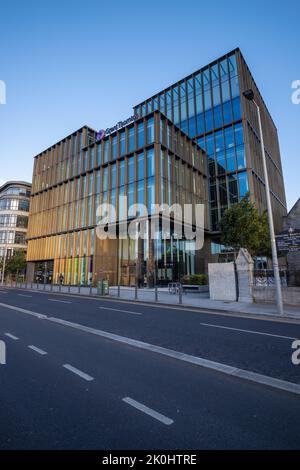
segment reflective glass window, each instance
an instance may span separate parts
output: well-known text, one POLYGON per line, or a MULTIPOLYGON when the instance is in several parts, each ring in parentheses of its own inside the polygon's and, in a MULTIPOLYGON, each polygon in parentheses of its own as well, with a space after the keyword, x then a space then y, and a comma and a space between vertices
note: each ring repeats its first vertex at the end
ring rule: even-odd
POLYGON ((166 93, 166 113, 168 118, 171 119, 172 119, 172 107, 171 96, 171 92, 169 89, 166 93))
POLYGON ((114 135, 112 139, 112 158, 114 161, 117 157, 117 135, 114 135))
POLYGON ((244 142, 243 131, 243 127, 242 123, 241 123, 234 125, 235 142, 237 146, 242 145, 244 142))
POLYGON ((111 165, 111 188, 115 188, 116 186, 116 164, 112 164, 114 165, 111 165))
POLYGON ((238 174, 239 186, 239 194, 240 198, 243 198, 249 190, 248 185, 248 179, 246 171, 238 174))
POLYGON ((109 140, 108 138, 105 142, 104 140, 104 162, 107 162, 109 159, 109 140))
POLYGON ((143 153, 139 153, 137 157, 137 169, 138 173, 137 178, 139 180, 144 179, 144 153, 142 152, 143 153))
POLYGON ((106 191, 107 191, 108 187, 108 166, 106 166, 103 171, 103 189, 101 190, 106 191))
POLYGON ((152 148, 147 151, 147 176, 150 177, 154 176, 155 174, 155 167, 154 152, 154 148, 152 148))
POLYGON ((176 85, 173 89, 173 110, 174 116, 173 121, 174 119, 174 124, 177 125, 179 124, 179 87, 177 86, 176 85))
POLYGON ((132 183, 133 182, 135 178, 134 173, 134 156, 132 156, 128 158, 128 183, 132 183))
POLYGON ((119 186, 124 186, 125 182, 125 161, 123 160, 119 162, 119 186))
POLYGON ((144 122, 142 122, 138 124, 138 148, 144 146, 144 122))
POLYGON ((241 146, 236 147, 237 161, 237 165, 238 169, 242 169, 246 167, 245 154, 245 150, 244 145, 239 145, 241 146))
POLYGON ((220 78, 222 82, 227 80, 228 78, 228 66, 227 59, 224 59, 224 60, 220 62, 220 78))
POLYGON ((125 131, 122 131, 120 134, 120 153, 122 157, 126 152, 126 147, 125 143, 126 145, 125 136, 125 131))
POLYGON ((147 120, 147 143, 149 144, 154 142, 154 119, 153 117, 147 120))
POLYGON ((238 97, 234 99, 232 103, 233 105, 233 110, 234 120, 238 120, 242 118, 241 109, 240 98, 238 97))
POLYGON ((231 78, 232 77, 236 76, 238 72, 237 70, 237 66, 236 55, 234 54, 228 58, 229 70, 231 78))
POLYGON ((229 196, 229 200, 230 204, 236 203, 238 200, 238 189, 237 176, 235 175, 229 175, 228 178, 228 184, 229 196))
POLYGON ((134 132, 134 127, 130 127, 129 130, 129 138, 128 147, 128 151, 131 152, 135 149, 134 132))
POLYGON ((152 213, 152 208, 151 206, 155 204, 155 179, 154 177, 147 179, 147 189, 148 207, 148 212, 151 213, 152 213))

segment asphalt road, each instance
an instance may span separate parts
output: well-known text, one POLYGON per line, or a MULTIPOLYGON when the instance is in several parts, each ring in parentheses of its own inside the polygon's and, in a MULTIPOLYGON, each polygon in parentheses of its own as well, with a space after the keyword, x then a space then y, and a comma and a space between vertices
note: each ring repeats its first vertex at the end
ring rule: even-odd
POLYGON ((291 344, 294 338, 300 338, 300 325, 217 315, 134 304, 125 302, 98 300, 9 289, 0 289, 0 339, 5 341, 7 349, 7 364, 0 367, 1 380, 0 397, 0 449, 283 449, 300 449, 300 401, 298 395, 244 380, 123 343, 28 314, 33 312, 77 323, 85 326, 251 371, 300 384, 300 366, 294 366, 291 361, 291 344), (26 309, 27 313, 8 308, 7 305, 26 309))

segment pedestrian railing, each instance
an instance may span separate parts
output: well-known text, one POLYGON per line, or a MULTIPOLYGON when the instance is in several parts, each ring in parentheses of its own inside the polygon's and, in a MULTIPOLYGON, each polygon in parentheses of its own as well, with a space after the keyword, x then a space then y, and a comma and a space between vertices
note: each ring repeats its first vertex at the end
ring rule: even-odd
POLYGON ((153 302, 171 303, 174 304, 182 304, 182 299, 183 289, 181 283, 170 283, 168 288, 161 287, 147 288, 130 287, 118 285, 114 286, 109 286, 105 292, 97 287, 91 285, 87 286, 81 285, 51 284, 32 282, 20 282, 15 281, 6 283, 6 287, 13 287, 22 289, 35 290, 41 292, 47 292, 64 294, 73 294, 89 296, 96 296, 101 297, 104 295, 107 297, 121 298, 125 300, 131 300, 153 302), (168 294, 172 294, 172 299, 168 299, 168 294))

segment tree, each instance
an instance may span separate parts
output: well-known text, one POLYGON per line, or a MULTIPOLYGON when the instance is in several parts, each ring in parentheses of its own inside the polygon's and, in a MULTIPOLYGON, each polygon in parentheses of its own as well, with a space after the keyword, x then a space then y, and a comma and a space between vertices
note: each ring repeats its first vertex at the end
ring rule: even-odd
POLYGON ((19 250, 14 253, 12 257, 8 259, 6 265, 5 269, 5 273, 10 274, 16 275, 18 276, 20 272, 26 268, 26 255, 24 251, 19 250))
POLYGON ((221 241, 224 245, 232 247, 237 253, 240 248, 246 248, 252 256, 270 256, 271 252, 268 221, 266 211, 260 216, 256 207, 251 201, 248 193, 242 200, 234 204, 228 209, 226 211, 220 222, 221 237, 221 241))

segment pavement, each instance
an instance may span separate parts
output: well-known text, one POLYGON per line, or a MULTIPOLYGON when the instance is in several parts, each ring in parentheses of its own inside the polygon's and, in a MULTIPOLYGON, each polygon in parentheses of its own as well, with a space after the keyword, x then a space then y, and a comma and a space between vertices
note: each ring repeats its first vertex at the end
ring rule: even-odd
POLYGON ((297 320, 284 320, 252 317, 195 311, 182 305, 176 306, 141 304, 125 300, 97 298, 67 294, 5 288, 0 290, 0 339, 6 342, 8 364, 1 366, 0 449, 299 449, 300 389, 300 366, 293 365, 291 359, 293 340, 300 338, 300 325, 297 320))

